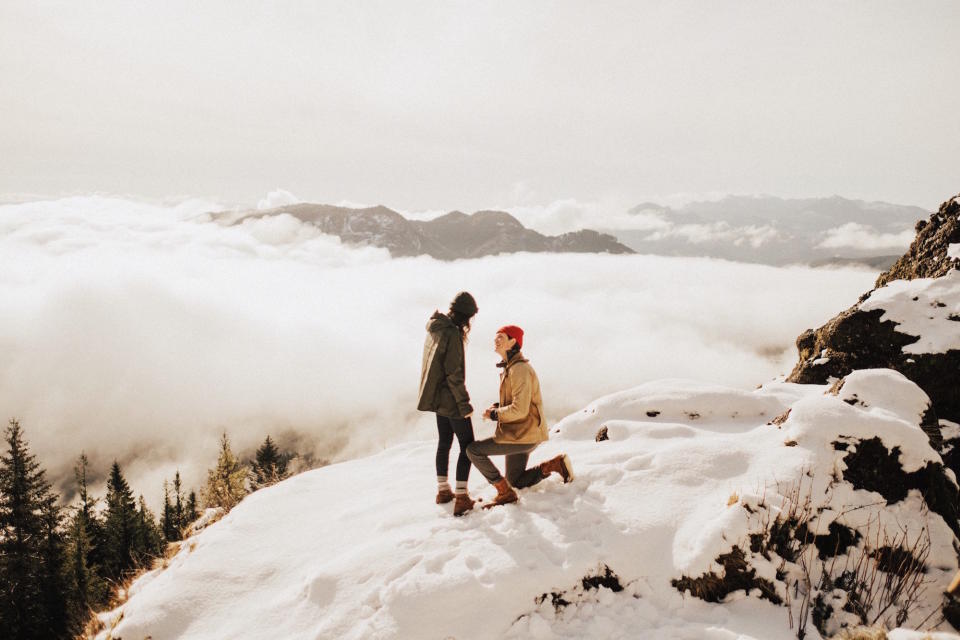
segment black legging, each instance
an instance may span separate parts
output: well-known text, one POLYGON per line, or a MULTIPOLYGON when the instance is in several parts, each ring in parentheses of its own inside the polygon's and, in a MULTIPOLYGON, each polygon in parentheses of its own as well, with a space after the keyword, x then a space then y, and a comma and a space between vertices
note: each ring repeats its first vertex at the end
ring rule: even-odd
POLYGON ((468 481, 471 464, 466 452, 468 445, 474 441, 474 436, 471 418, 450 418, 437 414, 437 425, 439 437, 436 458, 436 468, 438 476, 448 476, 449 454, 452 445, 454 433, 457 437, 460 451, 457 462, 456 475, 456 481, 468 481))

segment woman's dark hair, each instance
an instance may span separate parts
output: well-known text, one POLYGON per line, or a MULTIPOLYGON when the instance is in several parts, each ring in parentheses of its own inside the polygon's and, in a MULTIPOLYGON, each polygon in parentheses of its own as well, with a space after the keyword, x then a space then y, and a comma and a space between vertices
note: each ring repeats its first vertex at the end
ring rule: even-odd
POLYGON ((471 328, 470 324, 473 316, 469 316, 457 310, 452 309, 448 312, 448 316, 454 324, 460 330, 462 339, 466 340, 471 328))

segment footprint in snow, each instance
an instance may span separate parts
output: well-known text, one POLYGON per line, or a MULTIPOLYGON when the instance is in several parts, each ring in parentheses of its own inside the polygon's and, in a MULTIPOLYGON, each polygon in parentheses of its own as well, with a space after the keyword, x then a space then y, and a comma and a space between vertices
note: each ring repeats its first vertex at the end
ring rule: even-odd
POLYGON ((640 471, 647 470, 651 468, 654 456, 649 454, 634 456, 623 466, 629 471, 640 471))
POLYGON ((323 607, 332 602, 336 595, 337 589, 337 579, 320 575, 309 580, 305 588, 305 594, 308 600, 318 607, 323 607))
POLYGON ((448 551, 444 552, 441 552, 430 558, 424 561, 423 565, 426 571, 432 573, 440 573, 449 561, 456 557, 457 553, 456 551, 448 551))
POLYGON ((647 437, 660 439, 679 438, 690 438, 696 436, 696 431, 690 427, 681 425, 676 426, 651 429, 646 431, 647 437))
POLYGON ((726 453, 714 456, 710 461, 709 468, 705 470, 704 474, 709 477, 715 479, 726 479, 736 477, 748 471, 750 458, 745 453, 726 453))
POLYGON ((423 560, 422 554, 417 554, 390 571, 385 577, 385 582, 389 583, 399 578, 407 573, 423 560))

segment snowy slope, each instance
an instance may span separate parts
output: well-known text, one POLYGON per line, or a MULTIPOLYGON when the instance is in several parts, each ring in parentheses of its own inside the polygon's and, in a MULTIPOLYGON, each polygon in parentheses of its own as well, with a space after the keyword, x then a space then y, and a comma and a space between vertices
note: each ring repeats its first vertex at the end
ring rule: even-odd
MULTIPOLYGON (((679 380, 652 383, 602 398, 551 428, 551 440, 533 454, 535 463, 565 450, 572 458, 578 478, 565 486, 555 476, 521 493, 521 503, 453 518, 450 507, 433 504, 433 442, 408 443, 369 457, 317 469, 251 495, 223 519, 188 540, 166 569, 146 575, 132 586, 128 602, 102 617, 108 628, 98 638, 504 638, 792 638, 787 609, 738 590, 714 605, 675 590, 670 580, 716 570, 716 557, 745 542, 763 508, 776 510, 791 483, 806 481, 825 529, 834 519, 855 527, 869 522, 869 513, 879 513, 883 523, 916 529, 926 522, 931 542, 927 592, 912 622, 919 623, 939 602, 939 593, 957 569, 953 533, 937 513, 926 513, 918 492, 885 507, 879 494, 831 479, 843 469, 843 451, 830 444, 842 437, 855 448, 858 439, 879 435, 886 447, 899 446, 905 471, 939 460, 918 424, 928 400, 921 390, 895 371, 875 370, 852 373, 836 396, 824 387, 773 382, 751 393, 679 380), (605 574, 607 566, 618 580, 593 589, 583 578, 605 574), (595 440, 600 427, 606 427, 607 441, 595 440)), ((493 491, 474 470, 470 492, 489 498, 493 491)), ((753 558, 758 574, 774 578, 774 564, 753 558)), ((478 437, 488 436, 490 422, 477 426, 478 437)), ((807 638, 820 637, 811 623, 807 638)))

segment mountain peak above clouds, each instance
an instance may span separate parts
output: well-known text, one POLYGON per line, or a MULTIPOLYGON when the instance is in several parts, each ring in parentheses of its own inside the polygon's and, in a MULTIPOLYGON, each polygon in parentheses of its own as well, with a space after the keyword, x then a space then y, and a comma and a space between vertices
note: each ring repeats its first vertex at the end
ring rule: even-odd
POLYGON ((443 260, 480 257, 505 253, 525 252, 634 253, 631 249, 618 242, 614 236, 588 230, 559 236, 547 236, 527 228, 512 215, 504 211, 483 210, 470 215, 455 210, 431 220, 409 220, 399 213, 382 205, 365 208, 353 208, 319 204, 301 203, 254 211, 213 213, 213 217, 228 224, 238 224, 245 220, 287 214, 316 227, 324 233, 337 236, 346 243, 387 248, 394 257, 426 255, 443 260))

